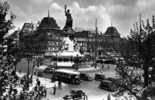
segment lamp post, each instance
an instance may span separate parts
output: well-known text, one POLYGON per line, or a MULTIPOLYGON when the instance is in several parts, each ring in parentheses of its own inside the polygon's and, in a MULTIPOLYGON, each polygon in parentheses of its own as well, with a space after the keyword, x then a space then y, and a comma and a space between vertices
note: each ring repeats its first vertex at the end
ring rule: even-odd
POLYGON ((28 56, 27 60, 28 62, 28 66, 27 73, 29 79, 29 64, 30 60, 28 56))
POLYGON ((28 64, 27 75, 28 83, 29 81, 30 69, 30 61, 33 59, 28 56, 27 58, 28 64))

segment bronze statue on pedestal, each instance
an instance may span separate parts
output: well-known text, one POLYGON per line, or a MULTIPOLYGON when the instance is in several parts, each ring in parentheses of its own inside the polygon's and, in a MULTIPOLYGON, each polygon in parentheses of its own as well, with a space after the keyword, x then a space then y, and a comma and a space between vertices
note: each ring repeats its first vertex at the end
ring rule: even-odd
POLYGON ((65 9, 66 21, 64 28, 64 30, 72 29, 73 20, 69 9, 67 9, 67 5, 64 6, 65 9))

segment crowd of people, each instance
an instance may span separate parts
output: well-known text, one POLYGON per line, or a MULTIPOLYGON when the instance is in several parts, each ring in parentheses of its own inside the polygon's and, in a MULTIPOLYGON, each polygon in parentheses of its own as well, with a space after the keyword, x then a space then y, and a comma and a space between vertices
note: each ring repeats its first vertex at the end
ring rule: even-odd
POLYGON ((41 100, 42 97, 46 97, 46 88, 40 84, 39 78, 38 80, 37 78, 36 82, 35 86, 32 87, 32 78, 28 77, 28 75, 23 76, 22 78, 18 77, 15 71, 15 70, 5 66, 5 68, 1 69, 0 72, 1 76, 0 74, 0 94, 1 92, 0 96, 0 100, 41 100), (31 88, 33 89, 30 89, 31 88))
POLYGON ((39 79, 38 80, 37 78, 35 87, 31 90, 30 91, 26 90, 21 91, 19 98, 19 100, 41 100, 42 97, 46 97, 47 92, 45 87, 41 85, 39 79))

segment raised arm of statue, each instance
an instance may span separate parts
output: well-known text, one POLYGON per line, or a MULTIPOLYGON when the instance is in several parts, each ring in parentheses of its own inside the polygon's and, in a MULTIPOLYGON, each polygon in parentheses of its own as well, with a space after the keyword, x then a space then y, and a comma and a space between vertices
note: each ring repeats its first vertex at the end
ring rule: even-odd
POLYGON ((67 11, 67 5, 64 6, 65 11, 65 15, 67 11))

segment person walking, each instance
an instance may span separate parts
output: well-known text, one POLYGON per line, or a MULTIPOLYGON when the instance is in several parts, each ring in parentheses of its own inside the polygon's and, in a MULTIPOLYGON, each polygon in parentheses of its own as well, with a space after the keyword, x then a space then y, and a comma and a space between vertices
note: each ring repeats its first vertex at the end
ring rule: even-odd
POLYGON ((104 70, 104 64, 102 62, 101 67, 102 73, 104 70))
POLYGON ((111 98, 110 94, 108 94, 107 99, 107 100, 111 100, 111 98))
POLYGON ((61 81, 58 81, 58 86, 61 90, 61 81))
POLYGON ((53 95, 57 94, 56 93, 56 85, 54 85, 53 90, 53 95))
POLYGON ((40 86, 40 81, 37 77, 36 82, 37 82, 37 86, 40 86))

